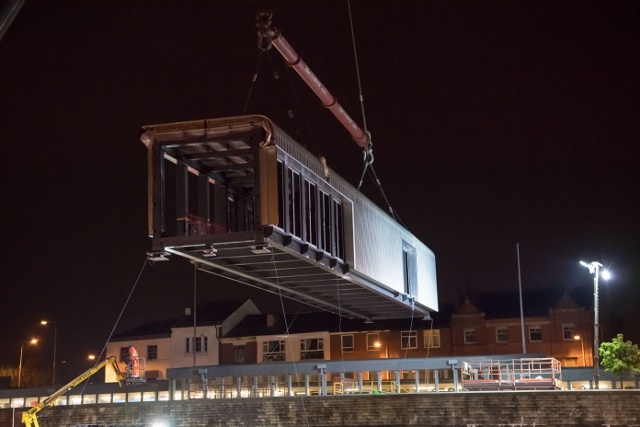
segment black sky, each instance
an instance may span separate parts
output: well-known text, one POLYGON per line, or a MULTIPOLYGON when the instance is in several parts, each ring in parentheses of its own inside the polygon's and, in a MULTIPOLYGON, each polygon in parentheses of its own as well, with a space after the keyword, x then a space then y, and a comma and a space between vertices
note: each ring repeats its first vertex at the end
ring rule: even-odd
MULTIPOLYGON (((351 0, 367 127, 373 135, 376 170, 388 200, 407 228, 435 251, 441 304, 473 291, 518 289, 516 243, 520 244, 523 288, 592 286, 592 277, 577 261, 598 260, 613 269, 615 279, 605 286, 603 303, 625 318, 624 333, 638 341, 640 332, 631 316, 640 301, 640 183, 638 178, 640 106, 640 1, 580 1, 480 2, 351 0)), ((146 235, 146 152, 137 135, 141 125, 237 115, 247 112, 267 115, 315 153, 326 156, 332 168, 356 186, 363 168, 361 151, 274 50, 262 56, 256 85, 250 84, 259 59, 254 23, 256 11, 268 6, 286 38, 358 123, 362 124, 347 1, 193 1, 187 2, 71 1, 27 1, 0 44, 0 140, 5 152, 0 158, 0 196, 2 203, 0 270, 0 311, 5 324, 0 335, 0 363, 18 364, 20 341, 36 334, 51 342, 38 321, 44 316, 58 321, 59 359, 79 363, 89 351, 99 351, 113 327, 143 265, 150 243, 146 235), (287 118, 287 108, 294 110, 295 122, 287 118)), ((193 269, 187 262, 177 260, 145 268, 117 330, 148 320, 178 316, 193 300, 193 269)), ((245 289, 199 276, 199 299, 219 299, 241 294, 245 289)), ((374 181, 366 179, 362 191, 386 209, 374 181)))

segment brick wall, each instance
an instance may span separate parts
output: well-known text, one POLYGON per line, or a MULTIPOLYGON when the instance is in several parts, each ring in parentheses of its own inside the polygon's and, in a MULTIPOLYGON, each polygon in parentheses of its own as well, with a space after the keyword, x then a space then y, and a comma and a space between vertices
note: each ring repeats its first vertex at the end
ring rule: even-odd
MULTIPOLYGON (((155 421, 168 420, 168 427, 270 426, 454 426, 470 427, 491 426, 580 426, 584 427, 619 426, 640 426, 640 390, 619 390, 615 391, 580 391, 451 393, 306 397, 294 397, 229 399, 70 406, 59 406, 43 410, 38 418, 41 427, 66 427, 83 424, 118 427, 151 426, 155 421)), ((12 426, 12 409, 1 409, 0 414, 0 427, 12 426)), ((20 426, 20 410, 15 410, 15 425, 20 426)))

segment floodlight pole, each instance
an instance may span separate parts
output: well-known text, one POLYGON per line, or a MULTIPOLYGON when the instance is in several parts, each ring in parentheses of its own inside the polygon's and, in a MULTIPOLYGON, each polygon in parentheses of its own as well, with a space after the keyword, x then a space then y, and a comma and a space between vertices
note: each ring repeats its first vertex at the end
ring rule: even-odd
POLYGON ((600 376, 599 367, 600 363, 599 352, 599 291, 598 287, 599 269, 604 266, 595 260, 589 263, 581 261, 580 264, 588 268, 591 274, 594 274, 594 346, 593 350, 594 370, 593 381, 594 379, 594 388, 599 390, 599 380, 600 376))

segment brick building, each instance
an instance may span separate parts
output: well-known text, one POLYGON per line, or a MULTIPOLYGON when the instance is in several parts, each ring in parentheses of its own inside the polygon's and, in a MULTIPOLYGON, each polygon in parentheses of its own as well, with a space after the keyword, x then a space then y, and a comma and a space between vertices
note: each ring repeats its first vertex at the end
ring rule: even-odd
POLYGON ((120 355, 130 343, 137 348, 141 356, 147 358, 147 370, 158 378, 166 378, 166 369, 192 366, 194 351, 198 365, 225 365, 314 360, 354 360, 384 358, 412 358, 514 354, 542 354, 559 360, 563 367, 592 366, 593 311, 590 307, 590 295, 583 290, 551 289, 525 293, 523 297, 524 319, 521 323, 518 295, 484 293, 468 298, 458 308, 433 314, 433 319, 415 318, 369 322, 341 317, 327 312, 317 312, 290 314, 261 314, 251 301, 221 309, 217 304, 215 313, 206 312, 214 306, 199 308, 197 335, 193 343, 193 323, 190 316, 168 322, 149 324, 118 335, 109 345, 107 354, 120 355), (521 338, 524 326, 524 344, 521 338))

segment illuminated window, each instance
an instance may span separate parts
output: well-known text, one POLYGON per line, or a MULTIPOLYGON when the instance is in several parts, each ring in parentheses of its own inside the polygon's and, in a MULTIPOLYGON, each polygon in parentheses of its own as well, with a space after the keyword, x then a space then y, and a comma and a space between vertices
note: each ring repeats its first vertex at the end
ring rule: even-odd
POLYGON ((404 349, 416 349, 417 347, 417 331, 402 331, 401 334, 401 348, 404 349))
POLYGON ((342 335, 341 338, 341 346, 342 352, 350 352, 354 351, 354 336, 352 335, 342 335))
POLYGON ((496 342, 499 343, 507 343, 508 341, 508 328, 504 326, 499 326, 501 327, 496 327, 496 342))
POLYGON ((424 330, 424 348, 440 348, 441 346, 440 334, 440 330, 424 330))
POLYGON ((300 343, 301 345, 301 360, 320 359, 324 359, 324 353, 323 338, 312 338, 310 339, 302 339, 300 343))
POLYGON ((530 342, 538 342, 542 341, 542 331, 540 326, 533 326, 529 327, 529 338, 530 342))
POLYGON ((370 351, 379 351, 380 347, 380 344, 379 333, 368 333, 367 336, 367 350, 370 351))
POLYGON ((475 328, 465 328, 463 332, 464 336, 464 344, 475 344, 476 342, 476 332, 475 328))
POLYGON ((285 343, 284 339, 279 341, 267 341, 263 342, 263 361, 285 361, 285 343))

